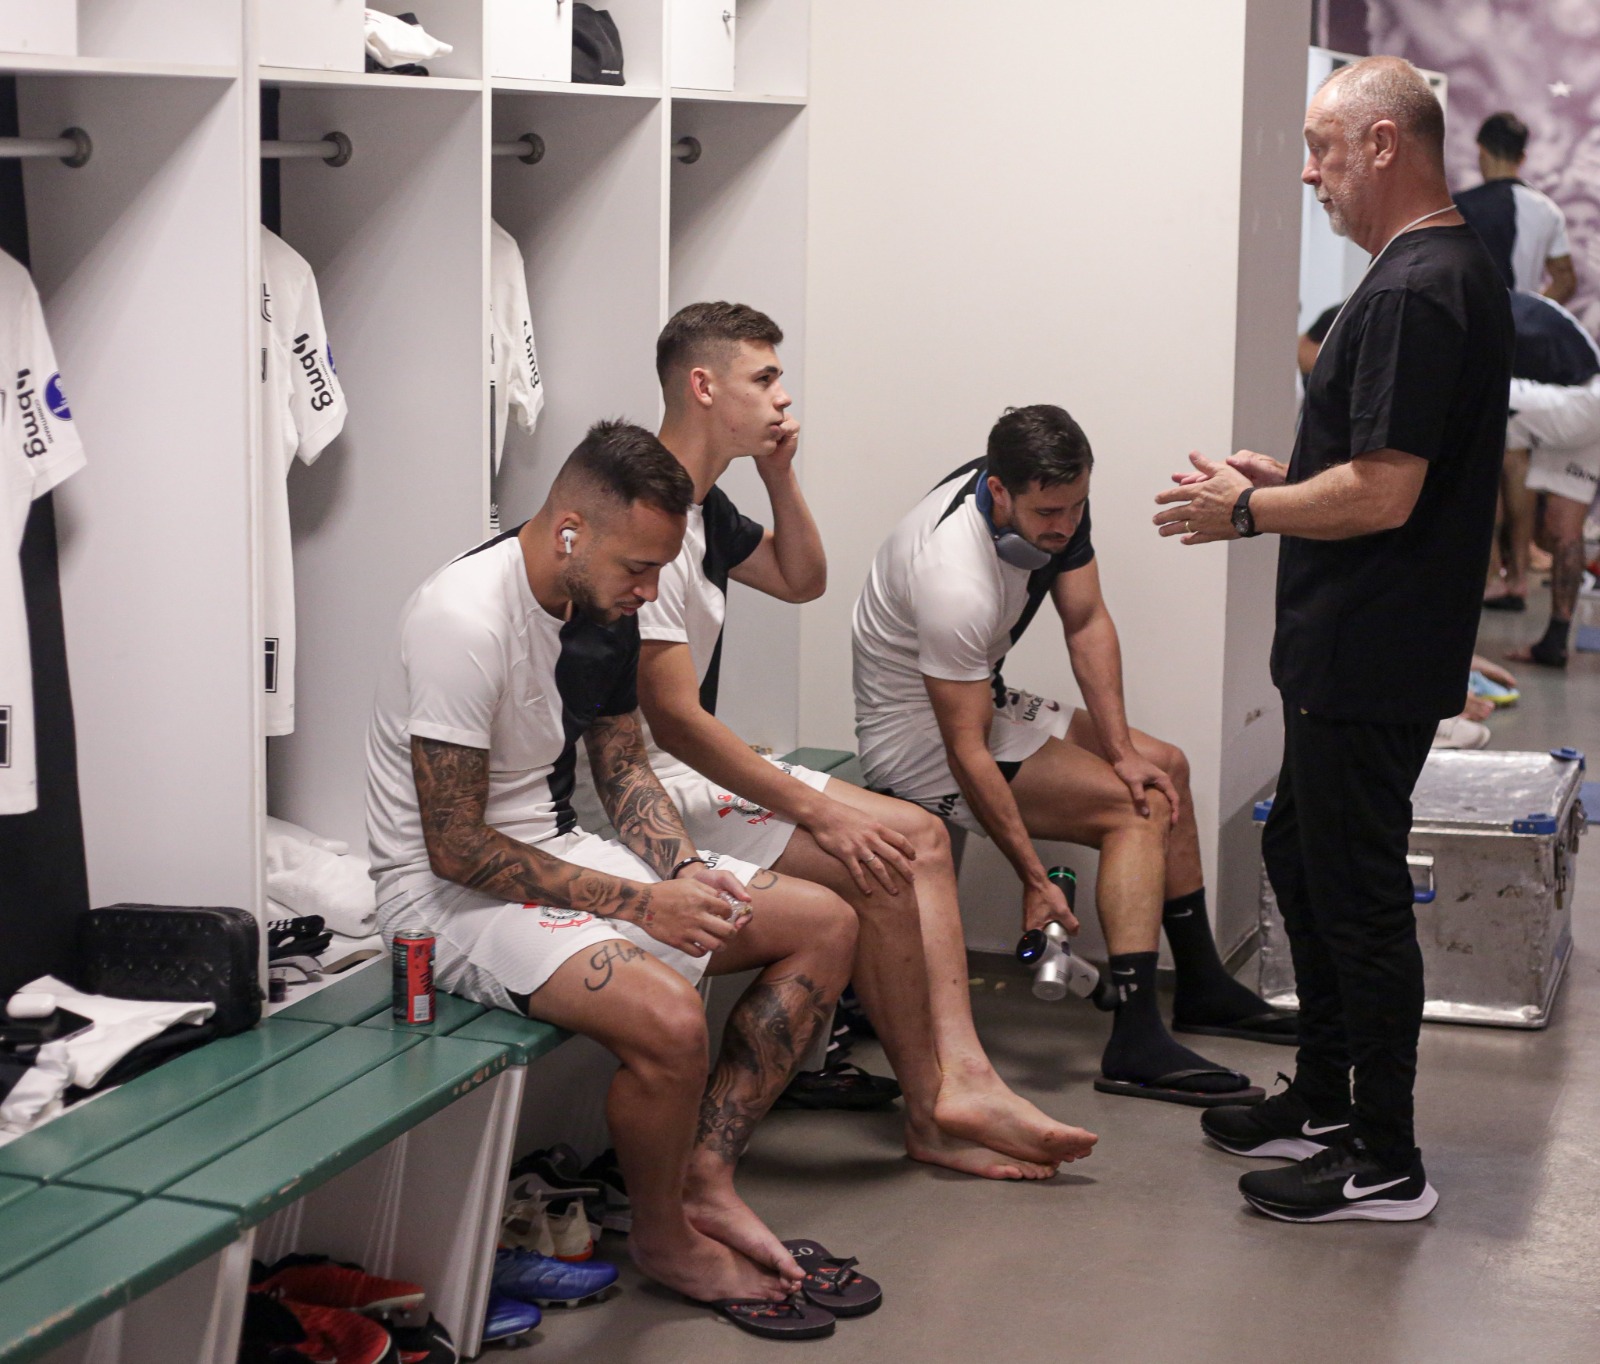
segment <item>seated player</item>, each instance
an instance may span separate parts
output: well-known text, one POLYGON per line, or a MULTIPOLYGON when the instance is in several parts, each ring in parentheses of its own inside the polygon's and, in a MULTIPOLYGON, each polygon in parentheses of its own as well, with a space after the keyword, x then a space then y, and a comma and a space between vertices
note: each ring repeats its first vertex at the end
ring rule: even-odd
POLYGON ((1053 1121, 1008 1089, 993 1070, 973 1028, 964 945, 948 838, 940 821, 906 802, 893 801, 817 772, 760 758, 715 715, 728 578, 786 602, 804 602, 822 594, 826 572, 823 548, 793 470, 798 434, 775 348, 783 335, 771 318, 742 304, 698 303, 676 313, 658 338, 657 363, 667 409, 660 437, 692 477, 695 489, 683 552, 662 572, 658 599, 640 610, 640 698, 652 739, 652 763, 695 840, 830 889, 849 902, 861 920, 854 983, 906 1095, 906 1149, 915 1159, 995 1178, 1041 1178, 1092 1148, 1094 1136, 1053 1121), (744 517, 716 483, 733 460, 751 455, 771 501, 774 530, 744 517))
POLYGON ((1040 928, 1055 919, 1075 931, 1077 922, 1039 860, 1031 839, 1070 841, 1100 849, 1097 900, 1119 1002, 1096 1089, 1202 1106, 1259 1098, 1246 1076, 1212 1063, 1174 1041, 1158 1012, 1155 985, 1159 933, 1165 925, 1177 970, 1176 1030, 1293 1043, 1295 1022, 1230 977, 1217 955, 1207 916, 1199 845, 1185 757, 1177 747, 1127 727, 1117 632, 1102 597, 1090 535, 1089 494, 1093 455, 1079 426, 1059 407, 1041 405, 1009 410, 990 432, 987 454, 949 475, 904 518, 879 550, 853 615, 854 685, 860 755, 869 784, 904 797, 996 842, 1023 882, 1023 927, 1040 928), (1054 700, 1005 686, 1000 664, 1048 596, 1059 615, 1085 708, 1070 712, 1054 700))
POLYGON ((1584 572, 1583 525, 1600 483, 1600 349, 1578 318, 1553 300, 1536 294, 1511 294, 1516 335, 1507 432, 1507 464, 1525 467, 1528 492, 1549 494, 1538 534, 1539 544, 1551 554, 1551 613, 1545 635, 1528 647, 1510 653, 1509 658, 1562 669, 1568 662, 1568 636, 1584 572))
POLYGON ((435 977, 441 988, 593 1037, 620 1059, 606 1114, 634 1210, 629 1252, 644 1273, 698 1300, 781 1298, 803 1278, 790 1254, 733 1191, 732 1170, 755 1125, 784 1086, 846 981, 855 938, 854 915, 834 895, 742 862, 699 853, 648 765, 635 706, 639 607, 654 598, 659 571, 679 553, 693 484, 648 431, 618 423, 596 424, 561 469, 542 509, 527 523, 487 542, 433 574, 403 609, 398 642, 383 668, 368 740, 368 826, 383 935, 419 929, 437 936, 435 977), (696 985, 702 974, 761 970, 730 1016, 722 1055, 707 1085, 707 1029, 696 985), (580 737, 620 842, 607 842, 578 828, 569 804, 580 737))

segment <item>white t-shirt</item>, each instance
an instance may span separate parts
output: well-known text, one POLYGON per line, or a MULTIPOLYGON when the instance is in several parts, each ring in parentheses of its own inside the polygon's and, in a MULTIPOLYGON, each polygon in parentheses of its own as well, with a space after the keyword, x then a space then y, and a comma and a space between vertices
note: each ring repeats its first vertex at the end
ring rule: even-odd
POLYGON ((382 666, 367 744, 367 816, 371 863, 380 903, 399 892, 430 893, 447 885, 430 871, 411 762, 410 741, 415 736, 488 751, 491 761, 486 823, 524 844, 535 844, 572 832, 578 824, 571 805, 577 742, 597 718, 636 710, 638 622, 630 616, 610 626, 554 619, 533 597, 516 531, 510 530, 445 566, 415 592, 402 612, 397 645, 382 666))
POLYGON ((265 734, 284 735, 294 730, 295 610, 292 545, 286 479, 296 456, 309 466, 341 430, 348 411, 336 374, 323 320, 316 281, 307 262, 271 231, 261 228, 262 274, 259 371, 262 384, 263 518, 262 522, 265 734))
POLYGON ((1511 257, 1516 290, 1538 294, 1543 288, 1548 259, 1571 255, 1563 210, 1544 193, 1519 182, 1513 186, 1516 225, 1511 257))
POLYGON ((922 678, 962 681, 992 680, 999 699, 1004 694, 999 665, 1031 620, 1059 574, 1082 567, 1093 559, 1088 506, 1068 546, 1044 568, 1032 572, 1001 561, 974 495, 984 467, 981 460, 962 467, 931 491, 899 524, 879 550, 853 614, 853 681, 859 754, 868 785, 916 797, 930 791, 954 790, 937 721, 922 678))
MULTIPOLYGON (((708 713, 715 714, 719 681, 722 639, 729 571, 745 560, 761 544, 765 531, 760 524, 742 515, 721 488, 713 487, 701 504, 690 506, 682 550, 660 573, 657 599, 642 606, 638 614, 640 640, 688 643, 700 688, 701 705, 708 713)), ((663 781, 689 773, 687 765, 659 748, 647 730, 646 735, 651 765, 663 781)))
POLYGON ((545 399, 536 353, 524 260, 513 237, 497 223, 490 222, 490 350, 491 438, 494 471, 498 472, 506 438, 509 409, 515 408, 522 430, 532 433, 545 399))
POLYGON ((0 374, 6 386, 0 390, 0 815, 25 813, 37 807, 32 668, 20 552, 31 503, 85 465, 85 454, 73 423, 35 287, 27 270, 10 256, 0 252, 0 374))

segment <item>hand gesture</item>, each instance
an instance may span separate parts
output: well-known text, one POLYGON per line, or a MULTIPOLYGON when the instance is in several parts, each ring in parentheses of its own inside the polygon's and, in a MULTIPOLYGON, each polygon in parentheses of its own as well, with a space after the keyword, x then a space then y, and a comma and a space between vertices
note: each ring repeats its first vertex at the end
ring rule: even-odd
POLYGON ((841 802, 829 799, 823 816, 806 826, 821 849, 836 858, 846 869, 863 895, 872 895, 875 882, 891 895, 898 895, 902 884, 909 885, 914 881, 915 850, 909 840, 888 826, 841 802))
POLYGON ((1023 932, 1035 929, 1044 929, 1049 922, 1061 922, 1069 934, 1079 931, 1079 922, 1068 905, 1063 891, 1054 883, 1047 880, 1041 885, 1025 885, 1023 895, 1023 932))
POLYGON ((1189 458, 1198 476, 1175 475, 1176 487, 1160 494, 1154 500, 1165 509, 1156 514, 1154 521, 1163 537, 1182 536, 1184 544, 1198 544, 1239 538, 1232 527, 1231 514, 1239 495, 1246 487, 1253 486, 1247 477, 1227 463, 1214 462, 1193 451, 1189 458))
POLYGON ((1135 807, 1142 817, 1150 817, 1150 807, 1146 792, 1153 787, 1166 796, 1170 806, 1170 822, 1175 826, 1179 819, 1180 800, 1169 775, 1155 763, 1135 752, 1112 765, 1117 775, 1128 788, 1135 807))
POLYGON ((643 886, 626 913, 656 940, 696 958, 703 956, 730 941, 750 918, 750 896, 737 879, 728 872, 699 867, 677 879, 643 886))
POLYGON ((1288 466, 1263 454, 1242 450, 1228 457, 1227 464, 1247 478, 1254 488, 1281 486, 1287 481, 1288 466))
POLYGON ((777 443, 771 452, 758 456, 756 460, 757 471, 764 477, 788 472, 797 452, 800 425, 794 417, 786 413, 783 421, 779 427, 777 443))

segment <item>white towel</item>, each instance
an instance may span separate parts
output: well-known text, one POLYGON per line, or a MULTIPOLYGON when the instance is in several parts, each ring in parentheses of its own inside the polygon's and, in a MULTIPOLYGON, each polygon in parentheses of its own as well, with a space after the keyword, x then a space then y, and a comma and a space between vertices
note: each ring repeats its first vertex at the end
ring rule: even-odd
POLYGON ((286 837, 339 856, 349 853, 349 844, 344 841, 323 837, 294 823, 268 816, 265 821, 265 830, 269 840, 274 836, 286 837))
POLYGON ((70 1085, 89 1089, 99 1082, 115 1063, 135 1047, 177 1023, 198 1024, 212 1016, 216 1006, 209 1002, 136 1001, 81 993, 57 979, 46 975, 22 987, 22 992, 54 994, 58 1007, 91 1019, 94 1025, 79 1035, 42 1046, 34 1065, 0 1104, 0 1126, 20 1131, 56 1114, 62 1108, 61 1097, 70 1085))
POLYGON ((364 20, 365 48, 382 67, 389 68, 412 63, 421 63, 452 52, 453 46, 431 36, 419 25, 409 23, 383 12, 366 8, 364 20))
POLYGON ((328 928, 341 935, 360 938, 372 934, 376 927, 375 888, 365 859, 353 856, 340 856, 272 830, 270 820, 266 841, 266 886, 269 900, 287 909, 292 916, 321 915, 328 928))

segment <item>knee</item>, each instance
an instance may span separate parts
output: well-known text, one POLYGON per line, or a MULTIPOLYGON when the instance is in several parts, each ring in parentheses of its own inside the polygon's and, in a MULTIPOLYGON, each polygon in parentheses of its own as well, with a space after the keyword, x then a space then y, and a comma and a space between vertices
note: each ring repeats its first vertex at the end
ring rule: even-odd
POLYGON ((618 1050, 624 1063, 636 1071, 647 1071, 670 1077, 676 1081, 701 1082, 708 1068, 708 1038, 703 1004, 697 991, 679 977, 675 986, 663 989, 643 1014, 642 1023, 618 1050))
POLYGON ((1183 750, 1175 745, 1165 745, 1166 750, 1159 763, 1180 789, 1186 789, 1189 783, 1191 774, 1189 760, 1183 750))
POLYGON ((933 863, 950 860, 952 854, 948 829, 941 819, 920 807, 905 803, 908 814, 898 817, 895 827, 912 843, 918 862, 933 863))
POLYGON ((804 914, 804 942, 832 960, 837 960, 848 964, 853 958, 859 930, 858 912, 841 897, 832 891, 813 883, 806 883, 804 914))

